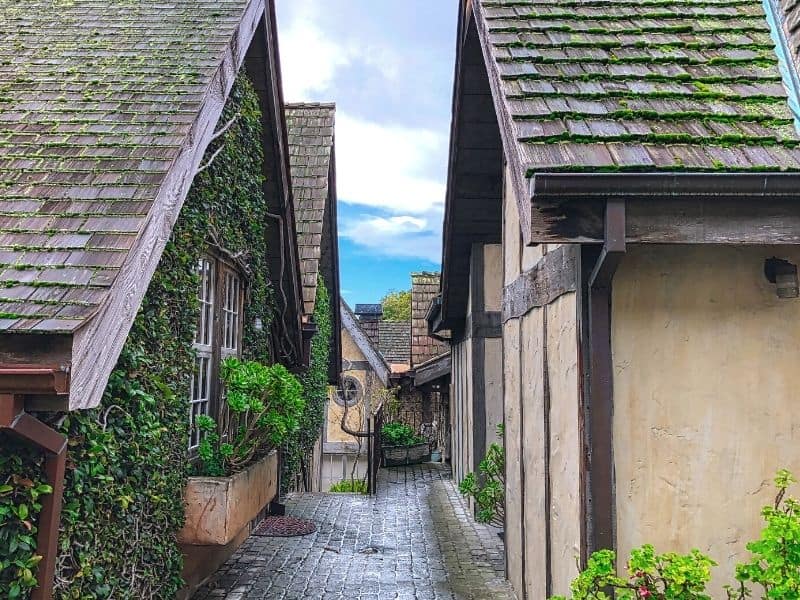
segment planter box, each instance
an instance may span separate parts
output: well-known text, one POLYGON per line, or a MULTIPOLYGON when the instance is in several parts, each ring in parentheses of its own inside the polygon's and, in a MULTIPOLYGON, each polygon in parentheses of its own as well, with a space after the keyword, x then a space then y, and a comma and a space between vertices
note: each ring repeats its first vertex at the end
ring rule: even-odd
POLYGON ((230 477, 190 477, 184 494, 186 522, 178 537, 180 543, 186 545, 209 545, 224 546, 230 543, 261 511, 277 495, 278 471, 277 451, 272 453, 243 471, 230 477))
POLYGON ((428 443, 423 443, 410 446, 384 446, 381 448, 382 456, 382 466, 386 467, 395 466, 401 466, 421 463, 426 462, 430 459, 430 449, 428 443))

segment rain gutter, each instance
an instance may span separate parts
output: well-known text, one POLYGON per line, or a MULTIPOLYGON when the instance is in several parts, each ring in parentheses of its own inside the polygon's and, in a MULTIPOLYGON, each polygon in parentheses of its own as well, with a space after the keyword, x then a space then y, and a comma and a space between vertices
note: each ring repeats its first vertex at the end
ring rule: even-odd
POLYGON ((614 198, 621 197, 632 199, 639 197, 663 199, 689 197, 783 197, 797 197, 797 191, 800 186, 800 173, 767 172, 747 173, 705 172, 698 173, 676 172, 644 172, 640 173, 539 173, 530 178, 530 196, 533 201, 549 200, 614 198))
POLYGON ((52 493, 42 496, 42 508, 39 518, 37 540, 37 554, 43 557, 37 569, 37 586, 31 593, 31 600, 52 600, 57 553, 57 546, 64 487, 64 479, 67 451, 67 438, 25 411, 25 396, 30 394, 63 395, 69 393, 69 375, 63 368, 27 365, 0 366, 0 430, 41 451, 45 457, 44 469, 47 482, 52 488, 52 493))

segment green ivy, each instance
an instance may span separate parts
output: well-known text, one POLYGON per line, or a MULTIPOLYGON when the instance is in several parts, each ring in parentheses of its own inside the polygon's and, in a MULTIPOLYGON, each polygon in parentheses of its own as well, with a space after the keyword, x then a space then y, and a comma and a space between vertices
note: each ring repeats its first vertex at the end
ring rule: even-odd
MULTIPOLYGON (((182 493, 189 468, 188 445, 188 394, 194 359, 192 348, 198 310, 196 264, 210 242, 237 257, 248 282, 244 334, 244 357, 271 364, 270 332, 274 301, 269 281, 265 213, 268 209, 262 188, 261 112, 256 91, 243 75, 236 81, 220 122, 236 121, 207 152, 205 161, 223 145, 210 167, 197 176, 110 380, 100 409, 68 414, 57 427, 70 438, 55 592, 56 599, 173 599, 181 586, 182 555, 175 538, 184 520, 182 493), (262 321, 264 328, 255 329, 256 318, 262 321)), ((39 460, 23 448, 0 456, 0 486, 12 485, 15 489, 0 494, 0 598, 12 597, 18 587, 27 598, 25 565, 37 560, 31 540, 35 530, 38 505, 31 497, 31 490, 42 490, 39 460), (28 505, 28 519, 20 519, 19 506, 28 505)))
POLYGON ((301 377, 306 406, 303 414, 299 421, 300 425, 296 432, 284 443, 282 451, 282 491, 286 492, 291 483, 293 476, 301 471, 303 466, 307 461, 318 439, 325 421, 325 406, 328 396, 329 369, 331 340, 333 333, 333 316, 329 293, 321 276, 318 280, 314 317, 317 330, 311 342, 311 358, 309 368, 301 377))

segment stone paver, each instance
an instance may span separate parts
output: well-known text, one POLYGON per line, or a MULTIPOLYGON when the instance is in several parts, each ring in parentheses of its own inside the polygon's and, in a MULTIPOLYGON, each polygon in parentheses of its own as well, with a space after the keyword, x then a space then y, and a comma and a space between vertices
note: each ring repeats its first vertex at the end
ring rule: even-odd
POLYGON ((299 538, 271 538, 251 536, 206 586, 195 595, 195 600, 295 599, 412 600, 515 600, 505 579, 503 546, 494 528, 475 523, 444 466, 435 463, 412 467, 381 470, 378 496, 374 498, 348 494, 296 494, 287 498, 287 514, 314 520, 319 529, 315 534, 299 538))

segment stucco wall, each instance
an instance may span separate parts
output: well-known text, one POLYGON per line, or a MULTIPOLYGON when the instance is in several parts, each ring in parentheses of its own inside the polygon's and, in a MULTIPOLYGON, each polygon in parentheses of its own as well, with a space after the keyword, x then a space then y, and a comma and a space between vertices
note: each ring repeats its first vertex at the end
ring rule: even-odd
POLYGON ((615 278, 613 295, 614 427, 617 506, 617 535, 620 554, 627 556, 631 548, 646 542, 654 543, 658 551, 686 551, 695 547, 710 554, 721 566, 716 570, 713 597, 723 597, 719 586, 731 579, 734 564, 742 559, 745 542, 754 538, 760 529, 759 509, 773 499, 772 477, 777 468, 799 469, 800 420, 797 416, 797 392, 800 382, 800 299, 780 300, 763 275, 764 259, 775 255, 800 263, 800 252, 762 247, 649 247, 630 249, 615 278))
MULTIPOLYGON (((509 579, 520 597, 546 599, 548 578, 552 583, 551 594, 569 594, 569 582, 577 575, 575 559, 581 551, 581 412, 579 378, 579 347, 577 325, 577 297, 574 292, 560 297, 547 307, 533 309, 520 318, 507 321, 503 328, 503 377, 507 467, 506 548, 509 579), (548 481, 550 498, 547 503, 548 481)), ((506 286, 515 281, 523 271, 533 268, 553 246, 544 245, 529 247, 522 246, 517 205, 508 185, 504 205, 503 278, 506 286)))

